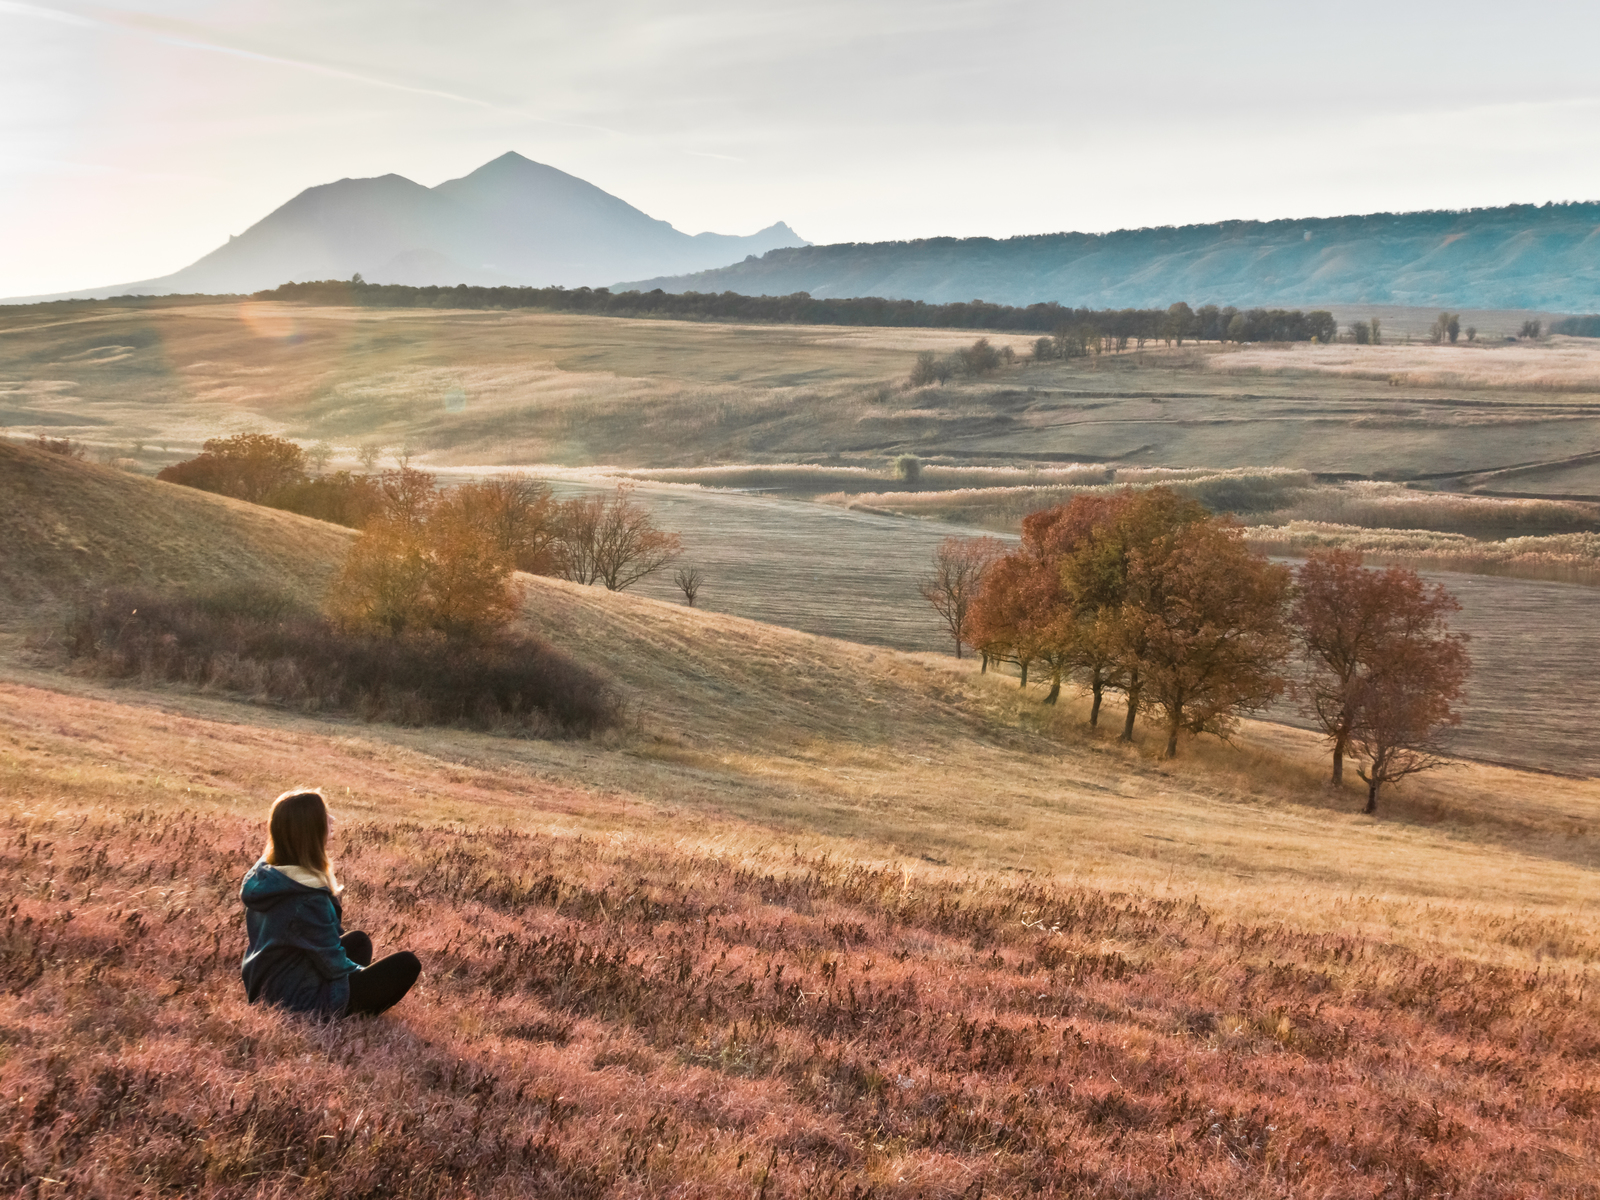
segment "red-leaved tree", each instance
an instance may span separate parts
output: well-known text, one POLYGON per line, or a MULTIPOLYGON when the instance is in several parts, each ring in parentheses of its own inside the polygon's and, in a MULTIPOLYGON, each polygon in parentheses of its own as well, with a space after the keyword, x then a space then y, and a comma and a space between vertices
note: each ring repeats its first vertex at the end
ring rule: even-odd
POLYGON ((1304 669, 1297 688, 1306 714, 1314 718, 1332 743, 1332 782, 1342 783, 1344 758, 1352 749, 1368 762, 1359 772, 1369 786, 1368 812, 1375 811, 1377 788, 1439 763, 1438 731, 1460 720, 1452 706, 1462 690, 1470 665, 1463 635, 1449 631, 1448 619, 1461 605, 1441 586, 1428 587, 1415 572, 1401 568, 1365 569, 1358 551, 1330 550, 1312 553, 1298 570, 1293 620, 1303 645, 1304 669))

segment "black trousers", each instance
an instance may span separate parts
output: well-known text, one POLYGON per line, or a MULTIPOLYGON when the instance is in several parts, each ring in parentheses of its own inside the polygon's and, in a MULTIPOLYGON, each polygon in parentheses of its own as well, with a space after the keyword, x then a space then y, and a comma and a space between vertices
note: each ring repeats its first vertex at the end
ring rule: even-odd
POLYGON ((346 954, 363 968, 349 976, 350 996, 345 1015, 378 1014, 397 1003, 413 986, 420 974, 421 963, 412 952, 397 952, 373 964, 374 949, 370 937, 362 931, 353 931, 340 938, 346 954))

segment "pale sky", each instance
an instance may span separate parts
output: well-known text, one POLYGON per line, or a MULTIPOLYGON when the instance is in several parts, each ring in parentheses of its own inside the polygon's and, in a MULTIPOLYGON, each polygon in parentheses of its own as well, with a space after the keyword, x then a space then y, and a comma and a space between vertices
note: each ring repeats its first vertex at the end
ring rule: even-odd
POLYGON ((812 242, 1027 233, 1600 198, 1600 7, 1590 0, 1304 5, 1254 1, 860 0, 781 4, 759 0, 586 0, 582 3, 383 0, 124 0, 96 5, 54 0, 0 0, 0 296, 53 292, 158 276, 182 268, 312 184, 395 172, 432 187, 511 149, 581 177, 687 232, 748 233, 782 218, 812 242))

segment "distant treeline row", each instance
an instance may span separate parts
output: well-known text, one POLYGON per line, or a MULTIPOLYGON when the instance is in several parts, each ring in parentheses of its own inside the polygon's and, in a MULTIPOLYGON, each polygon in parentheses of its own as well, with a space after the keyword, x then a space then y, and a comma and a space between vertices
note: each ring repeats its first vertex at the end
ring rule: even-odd
POLYGON ((1586 315, 1569 317, 1552 321, 1549 328, 1552 334, 1586 337, 1600 337, 1600 315, 1586 315))
POLYGON ((1176 340, 1297 341, 1332 340, 1337 329, 1330 313, 1205 306, 1195 311, 1182 302, 1167 309, 1098 310, 1073 308, 1052 302, 1015 307, 980 301, 940 304, 877 297, 818 298, 802 292, 784 296, 750 296, 733 293, 613 292, 605 288, 368 285, 357 276, 354 280, 289 283, 255 294, 253 298, 322 305, 406 308, 527 309, 612 316, 785 324, 950 328, 1049 333, 1076 331, 1119 341, 1176 340))

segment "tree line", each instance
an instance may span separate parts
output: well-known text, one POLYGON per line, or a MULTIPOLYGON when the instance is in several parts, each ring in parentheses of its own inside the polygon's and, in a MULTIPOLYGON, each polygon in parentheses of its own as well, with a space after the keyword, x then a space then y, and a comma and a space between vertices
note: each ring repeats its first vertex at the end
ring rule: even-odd
POLYGON ((1355 755, 1373 813, 1379 788, 1440 762, 1439 730, 1459 720, 1452 706, 1464 685, 1469 664, 1462 635, 1449 632, 1448 617, 1460 607, 1448 593, 1404 569, 1367 570, 1353 551, 1319 551, 1293 572, 1247 547, 1239 525, 1166 488, 1082 497, 1025 518, 1020 546, 1010 552, 997 538, 946 539, 921 590, 951 633, 957 653, 971 645, 989 662, 1008 662, 1018 667, 1022 688, 1043 681, 1049 687, 1043 702, 1055 704, 1065 681, 1078 680, 1090 694, 1090 727, 1097 726, 1107 692, 1124 697, 1122 740, 1131 740, 1140 714, 1160 721, 1168 757, 1177 755, 1181 733, 1229 736, 1242 715, 1262 710, 1289 690, 1331 741, 1334 783, 1342 782, 1345 757, 1355 755))
MULTIPOLYGON (((370 476, 347 472, 311 477, 306 452, 292 441, 253 432, 205 442, 200 455, 162 470, 159 479, 343 524, 361 530, 332 594, 331 611, 347 622, 396 634, 428 632, 467 638, 508 621, 518 601, 511 573, 517 570, 622 590, 670 566, 681 554, 680 535, 657 528, 649 510, 632 499, 631 486, 557 501, 548 485, 514 474, 440 489, 435 475, 405 465, 370 476)), ((696 568, 685 568, 677 581, 691 604, 704 579, 696 568)))
POLYGON ((941 304, 876 297, 818 298, 804 292, 783 296, 749 296, 736 293, 668 293, 663 290, 614 292, 606 288, 439 286, 368 284, 358 275, 349 281, 292 282, 254 294, 252 298, 321 305, 411 308, 524 309, 611 316, 752 323, 976 329, 1073 335, 1126 345, 1154 340, 1283 341, 1333 340, 1338 331, 1330 313, 1206 306, 1196 309, 1182 302, 1165 309, 1094 310, 1049 303, 1012 306, 976 301, 941 304))

